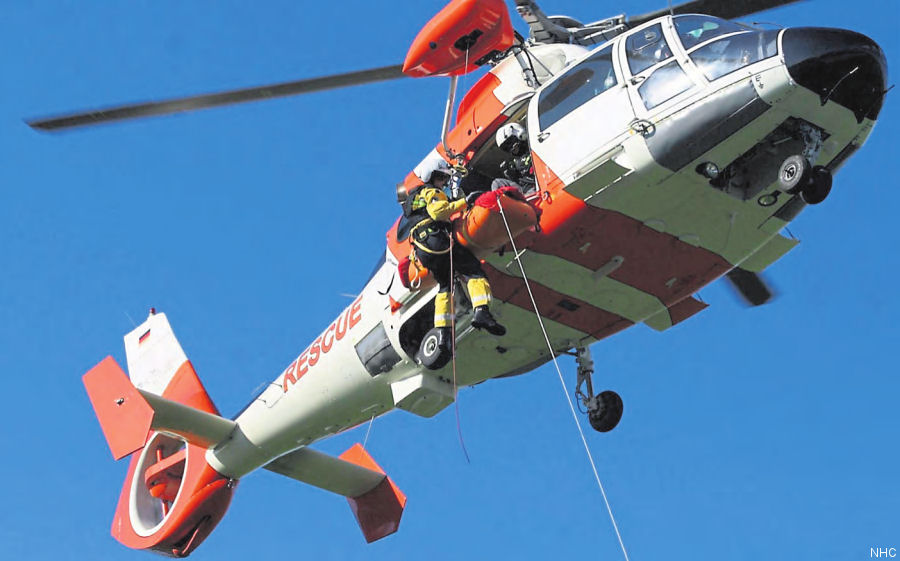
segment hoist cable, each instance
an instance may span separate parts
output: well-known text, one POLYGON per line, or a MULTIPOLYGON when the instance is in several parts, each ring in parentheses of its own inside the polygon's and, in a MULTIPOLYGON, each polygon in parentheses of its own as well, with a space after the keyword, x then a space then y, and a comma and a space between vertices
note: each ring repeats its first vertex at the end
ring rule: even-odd
POLYGON ((456 281, 453 260, 454 238, 453 229, 451 225, 450 234, 450 309, 451 331, 451 354, 453 378, 453 392, 458 438, 463 452, 466 459, 467 463, 471 463, 465 444, 461 428, 457 380, 456 357, 456 335, 455 326, 456 322, 455 303, 455 287, 456 281))
MULTIPOLYGON (((467 463, 471 463, 465 444, 461 428, 461 424, 458 394, 456 359, 456 320, 455 287, 456 283, 455 270, 453 261, 454 239, 454 230, 451 222, 450 232, 449 236, 450 240, 450 250, 449 254, 450 266, 450 308, 451 330, 451 353, 453 380, 453 394, 458 438, 467 463)), ((465 52, 465 68, 468 68, 469 52, 468 47, 465 52)), ((451 187, 451 192, 456 190, 451 187)))
POLYGON ((363 445, 364 449, 366 445, 370 435, 370 433, 374 423, 375 416, 373 415, 368 424, 368 427, 365 435, 363 445))
POLYGON ((514 240, 499 195, 497 201, 512 247, 516 260, 518 264, 529 296, 560 381, 565 396, 586 452, 591 467, 603 499, 622 551, 626 561, 630 561, 615 518, 588 444, 580 423, 571 398, 567 391, 563 375, 541 316, 522 263, 520 254, 514 240))

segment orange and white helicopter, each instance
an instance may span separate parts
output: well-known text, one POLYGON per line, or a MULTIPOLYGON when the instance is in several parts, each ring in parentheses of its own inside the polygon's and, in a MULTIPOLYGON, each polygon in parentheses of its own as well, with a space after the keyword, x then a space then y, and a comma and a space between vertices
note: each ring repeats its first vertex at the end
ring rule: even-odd
MULTIPOLYGON (((165 315, 154 313, 125 337, 128 377, 110 356, 87 373, 83 380, 115 458, 133 454, 112 527, 113 536, 127 546, 185 557, 207 537, 225 513, 239 478, 261 467, 347 497, 368 542, 396 532, 407 499, 359 444, 337 458, 316 451, 308 445, 397 408, 430 418, 454 401, 458 387, 528 372, 561 353, 576 354, 579 365, 577 392, 595 429, 611 430, 622 416, 622 402, 614 392, 594 393, 589 345, 640 322, 662 331, 706 308, 693 294, 714 280, 726 276, 753 305, 766 302, 771 294, 758 274, 797 244, 779 232, 807 206, 823 202, 830 191, 832 174, 866 141, 879 114, 886 89, 886 60, 879 46, 862 34, 836 29, 806 28, 759 30, 729 20, 795 0, 695 1, 634 18, 616 17, 585 24, 563 16, 547 17, 532 0, 515 0, 531 32, 527 39, 515 34, 503 0, 453 0, 420 31, 402 65, 262 87, 109 109, 32 121, 33 128, 53 130, 412 76, 452 77, 441 140, 416 169, 439 157, 454 166, 453 196, 484 192, 455 222, 455 239, 481 258, 494 292, 493 311, 510 329, 502 338, 473 329, 471 307, 464 289, 455 290, 455 361, 437 344, 431 328, 436 287, 426 271, 409 266, 408 223, 401 217, 388 231, 384 258, 356 299, 233 420, 220 416, 175 337, 165 315), (524 189, 489 189, 509 169, 510 155, 495 143, 497 131, 513 122, 527 131, 530 159, 524 189), (455 76, 489 67, 457 105, 455 76)), ((401 195, 423 183, 414 169, 397 188, 401 195)))

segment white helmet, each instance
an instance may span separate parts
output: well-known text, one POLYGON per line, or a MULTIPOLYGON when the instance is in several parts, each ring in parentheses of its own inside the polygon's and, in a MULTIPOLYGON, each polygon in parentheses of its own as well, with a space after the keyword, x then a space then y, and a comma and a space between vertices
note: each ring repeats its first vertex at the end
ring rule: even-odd
POLYGON ((450 167, 446 160, 435 150, 434 150, 420 162, 413 171, 416 176, 425 183, 429 183, 432 177, 435 172, 442 173, 448 176, 451 175, 450 167))
POLYGON ((527 138, 527 134, 525 128, 521 125, 517 123, 508 123, 500 128, 497 132, 495 138, 498 147, 506 151, 510 151, 511 146, 518 142, 526 142, 527 138))

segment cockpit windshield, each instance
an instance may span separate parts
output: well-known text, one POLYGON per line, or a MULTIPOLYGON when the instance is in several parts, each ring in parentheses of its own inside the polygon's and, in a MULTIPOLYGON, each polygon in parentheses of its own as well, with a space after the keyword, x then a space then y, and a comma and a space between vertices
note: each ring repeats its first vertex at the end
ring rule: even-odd
POLYGON ((761 31, 747 26, 721 19, 702 15, 674 16, 673 21, 682 44, 694 63, 703 73, 708 80, 712 81, 744 67, 777 54, 777 44, 778 30, 761 31))
POLYGON ((777 46, 778 30, 758 31, 730 35, 706 44, 688 53, 695 64, 703 73, 708 80, 712 81, 744 67, 777 54, 777 46))
POLYGON ((672 52, 664 38, 661 25, 657 24, 631 34, 626 39, 625 48, 631 74, 636 75, 657 64, 672 57, 672 52))
POLYGON ((716 37, 730 33, 752 31, 749 27, 725 20, 703 15, 686 15, 682 16, 676 16, 673 20, 680 39, 685 50, 689 50, 716 37))

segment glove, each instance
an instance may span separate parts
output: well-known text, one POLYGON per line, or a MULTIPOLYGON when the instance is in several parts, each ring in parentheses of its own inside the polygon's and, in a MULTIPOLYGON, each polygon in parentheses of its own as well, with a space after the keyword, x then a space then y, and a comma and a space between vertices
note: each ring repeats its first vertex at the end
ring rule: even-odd
POLYGON ((521 175, 514 162, 510 161, 503 161, 501 164, 501 172, 504 177, 512 181, 518 181, 520 175, 521 175))

